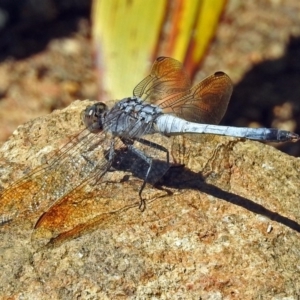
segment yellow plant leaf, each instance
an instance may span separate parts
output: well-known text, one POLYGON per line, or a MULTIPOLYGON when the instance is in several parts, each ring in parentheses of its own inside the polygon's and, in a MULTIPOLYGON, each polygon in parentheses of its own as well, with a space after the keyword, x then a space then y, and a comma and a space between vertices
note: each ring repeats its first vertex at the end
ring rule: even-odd
POLYGON ((93 27, 93 36, 96 55, 96 61, 99 74, 100 90, 99 98, 104 101, 110 99, 121 99, 131 95, 136 84, 143 79, 156 57, 161 56, 169 56, 183 62, 188 73, 193 76, 201 61, 213 37, 226 2, 226 0, 191 0, 187 1, 177 0, 94 0, 92 13, 93 27))
POLYGON ((97 66, 100 73, 100 82, 101 96, 102 100, 113 99, 120 99, 132 95, 132 91, 134 87, 142 78, 149 67, 153 59, 163 20, 166 4, 166 0, 133 0, 129 1, 123 0, 95 0, 93 8, 93 32, 96 54, 97 66))

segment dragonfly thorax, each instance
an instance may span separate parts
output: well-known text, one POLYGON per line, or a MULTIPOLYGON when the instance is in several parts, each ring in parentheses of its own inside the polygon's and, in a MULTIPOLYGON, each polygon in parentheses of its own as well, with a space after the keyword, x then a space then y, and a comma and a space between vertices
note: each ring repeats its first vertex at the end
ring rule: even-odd
POLYGON ((125 138, 136 138, 146 134, 154 133, 153 125, 157 117, 162 114, 162 110, 158 106, 143 102, 143 100, 137 97, 128 97, 130 98, 125 98, 118 102, 112 109, 108 111, 104 118, 105 118, 104 125, 104 130, 110 131, 113 135, 118 136, 125 138))

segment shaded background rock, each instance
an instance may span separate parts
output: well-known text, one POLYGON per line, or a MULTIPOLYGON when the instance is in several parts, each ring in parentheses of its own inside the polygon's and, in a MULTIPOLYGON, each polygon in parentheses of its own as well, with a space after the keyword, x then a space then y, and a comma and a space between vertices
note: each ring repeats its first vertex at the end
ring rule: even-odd
MULTIPOLYGON (((36 236, 33 227, 39 216, 32 214, 26 219, 18 218, 1 227, 0 252, 1 275, 0 282, 0 296, 7 297, 70 299, 80 296, 84 299, 125 298, 195 298, 212 299, 233 298, 240 299, 271 298, 282 299, 286 296, 296 300, 299 295, 299 234, 300 230, 299 177, 300 161, 260 143, 220 137, 205 136, 186 141, 186 148, 176 146, 182 137, 174 142, 173 154, 186 164, 186 168, 172 168, 160 183, 162 190, 150 186, 146 188, 147 208, 142 214, 138 208, 139 202, 136 187, 142 182, 131 176, 128 181, 113 184, 112 188, 120 191, 125 206, 134 203, 130 207, 101 220, 77 237, 46 247, 40 247, 38 242, 42 235, 36 236)), ((39 118, 21 126, 0 150, 2 186, 7 186, 10 177, 16 179, 25 171, 41 163, 43 155, 57 147, 71 134, 82 128, 80 121, 80 113, 88 103, 76 101, 64 111, 58 111, 48 116, 39 118)), ((99 195, 92 200, 98 205, 104 200, 99 189, 99 195)), ((114 171, 121 179, 128 173, 120 171, 114 171)), ((108 203, 115 200, 108 198, 108 203)))

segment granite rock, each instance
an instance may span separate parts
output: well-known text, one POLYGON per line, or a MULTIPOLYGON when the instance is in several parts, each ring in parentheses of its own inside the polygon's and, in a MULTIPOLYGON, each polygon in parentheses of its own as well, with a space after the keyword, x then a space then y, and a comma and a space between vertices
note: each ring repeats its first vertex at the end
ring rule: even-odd
MULTIPOLYGON (((297 299, 300 295, 300 161, 264 144, 232 138, 211 136, 179 138, 174 139, 171 153, 177 162, 154 187, 148 184, 145 190, 146 208, 144 212, 139 211, 138 190, 141 180, 120 169, 110 173, 114 183, 101 184, 79 191, 77 202, 67 204, 80 207, 81 215, 72 210, 71 219, 82 220, 86 223, 72 223, 66 214, 62 216, 67 225, 61 224, 59 233, 53 238, 50 228, 54 223, 34 230, 35 223, 44 212, 45 208, 14 217, 0 226, 0 297, 6 299, 198 299, 288 299, 297 299)), ((83 129, 80 118, 81 111, 88 105, 89 101, 76 101, 65 109, 31 121, 19 127, 0 149, 0 183, 4 190, 19 178, 31 174, 32 170, 47 161, 47 155, 53 153, 79 131, 83 129)), ((8 205, 15 205, 12 200, 3 200, 0 212, 8 205)), ((17 193, 21 190, 18 184, 12 189, 17 193)), ((64 206, 58 206, 63 212, 69 212, 64 206)), ((55 173, 63 172, 58 164, 55 173)), ((35 182, 34 176, 30 184, 35 182)))

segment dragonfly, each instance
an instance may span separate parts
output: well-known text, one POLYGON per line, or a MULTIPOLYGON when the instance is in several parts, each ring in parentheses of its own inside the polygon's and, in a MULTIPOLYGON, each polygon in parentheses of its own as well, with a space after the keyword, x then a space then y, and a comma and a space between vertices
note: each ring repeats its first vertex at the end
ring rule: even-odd
POLYGON ((171 57, 158 57, 153 65, 150 74, 133 89, 133 96, 122 99, 109 108, 105 103, 99 102, 85 109, 81 116, 85 126, 84 130, 75 135, 44 164, 2 191, 0 195, 0 224, 4 225, 20 217, 26 218, 37 211, 39 216, 34 228, 46 228, 56 233, 56 238, 76 235, 84 229, 109 218, 117 211, 124 210, 132 206, 124 204, 125 199, 116 195, 120 192, 112 171, 126 165, 134 175, 138 174, 142 181, 138 190, 138 205, 141 211, 145 210, 146 204, 143 194, 147 182, 154 184, 163 177, 170 167, 170 157, 168 148, 152 140, 152 136, 158 134, 167 138, 185 134, 206 134, 223 135, 254 140, 275 142, 298 141, 299 137, 296 133, 272 128, 254 128, 223 126, 217 125, 225 114, 234 87, 229 76, 223 72, 219 71, 193 86, 181 63, 171 57), (158 165, 153 162, 158 156, 165 163, 158 165), (100 195, 102 201, 92 201, 96 194, 100 195))

